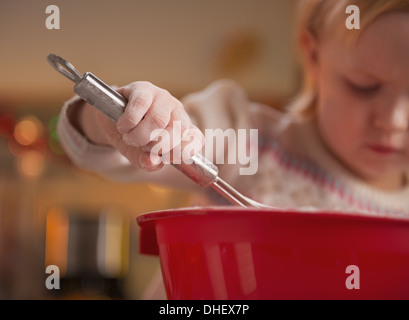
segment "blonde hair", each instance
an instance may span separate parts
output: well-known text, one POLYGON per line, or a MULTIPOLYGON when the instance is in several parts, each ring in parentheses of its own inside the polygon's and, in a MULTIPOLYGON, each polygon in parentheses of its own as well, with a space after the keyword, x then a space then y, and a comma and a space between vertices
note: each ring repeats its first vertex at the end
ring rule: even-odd
POLYGON ((300 43, 303 32, 309 32, 318 42, 325 32, 330 32, 334 31, 334 26, 347 18, 345 11, 349 5, 354 5, 358 7, 360 11, 360 30, 347 30, 347 28, 341 28, 344 32, 343 36, 346 43, 351 44, 358 38, 360 33, 379 16, 386 13, 394 11, 409 10, 409 0, 299 0, 297 11, 296 37, 299 46, 298 49, 304 74, 301 92, 288 107, 291 114, 310 115, 314 113, 314 107, 316 103, 316 89, 311 76, 306 72, 305 61, 300 43))

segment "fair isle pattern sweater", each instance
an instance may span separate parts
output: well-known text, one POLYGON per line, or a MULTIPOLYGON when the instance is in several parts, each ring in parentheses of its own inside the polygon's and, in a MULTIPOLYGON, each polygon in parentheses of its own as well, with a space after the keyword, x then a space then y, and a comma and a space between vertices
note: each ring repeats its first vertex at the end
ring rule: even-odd
POLYGON ((259 176, 265 186, 258 190, 260 196, 259 200, 274 205, 279 205, 283 207, 294 207, 294 202, 299 207, 306 207, 340 211, 359 212, 390 216, 409 216, 409 206, 408 201, 409 193, 407 189, 397 192, 386 192, 375 189, 365 184, 355 177, 342 166, 315 140, 311 139, 314 131, 310 122, 299 124, 300 130, 304 134, 302 138, 317 142, 308 144, 308 150, 289 150, 283 146, 279 139, 265 140, 261 142, 261 158, 260 163, 267 163, 261 168, 267 168, 259 176), (277 190, 276 196, 268 195, 263 190, 272 189, 277 190))
MULTIPOLYGON (((286 208, 300 208, 337 211, 360 212, 378 215, 409 217, 409 186, 399 191, 391 192, 379 190, 365 184, 343 167, 341 163, 329 153, 319 137, 313 120, 295 118, 277 111, 267 106, 249 102, 241 87, 230 81, 222 80, 212 84, 203 91, 186 96, 182 101, 197 126, 201 128, 240 129, 258 128, 259 132, 258 147, 258 169, 256 174, 247 176, 239 175, 239 164, 235 165, 230 164, 218 165, 220 176, 244 194, 256 200, 275 207, 286 208)), ((80 99, 74 98, 63 105, 58 126, 59 138, 69 157, 81 168, 96 172, 106 177, 129 182, 149 181, 204 191, 211 195, 212 191, 196 188, 189 179, 174 178, 182 173, 163 168, 157 173, 148 173, 136 168, 113 148, 93 145, 72 126, 69 120, 69 110, 78 106, 80 99)), ((223 151, 227 154, 230 146, 223 151)))

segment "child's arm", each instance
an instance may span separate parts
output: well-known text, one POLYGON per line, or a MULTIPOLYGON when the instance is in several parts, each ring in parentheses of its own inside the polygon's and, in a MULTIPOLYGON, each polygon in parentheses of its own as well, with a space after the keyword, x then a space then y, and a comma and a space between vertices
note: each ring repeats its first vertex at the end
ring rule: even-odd
MULTIPOLYGON (((118 90, 122 94, 130 101, 125 112, 116 124, 104 116, 94 108, 84 102, 77 97, 65 104, 61 112, 58 128, 61 142, 68 155, 76 165, 84 169, 96 172, 113 179, 123 181, 146 181, 163 183, 175 186, 183 186, 192 187, 192 183, 171 166, 167 166, 156 172, 147 172, 161 167, 150 164, 147 150, 152 146, 149 136, 151 129, 161 125, 162 130, 169 130, 169 125, 165 126, 164 121, 154 120, 155 114, 163 113, 159 117, 170 117, 169 123, 175 120, 181 121, 184 128, 189 128, 199 137, 196 141, 196 150, 200 150, 203 136, 195 125, 199 126, 202 130, 206 128, 235 129, 248 127, 248 101, 241 88, 237 85, 229 81, 218 81, 210 86, 204 91, 186 96, 183 100, 183 104, 171 96, 168 92, 146 83, 136 85, 132 84, 118 90), (138 120, 143 116, 151 123, 144 126, 138 120), (142 88, 151 92, 146 92, 143 100, 138 92, 142 88), (144 106, 146 99, 149 103, 144 106)), ((225 172, 229 170, 228 176, 234 176, 235 165, 218 165, 222 178, 225 172)))
POLYGON ((98 112, 95 108, 84 101, 81 101, 76 108, 72 110, 70 117, 71 124, 93 144, 102 145, 110 145, 108 137, 104 133, 97 122, 98 112))
POLYGON ((116 124, 112 121, 86 104, 79 109, 73 120, 81 132, 93 143, 113 146, 133 164, 147 171, 155 171, 161 168, 163 164, 159 157, 167 154, 171 157, 173 148, 182 145, 181 161, 188 159, 201 150, 204 139, 200 130, 193 125, 181 102, 175 98, 167 91, 157 87, 147 82, 135 82, 117 90, 128 100, 125 110, 116 124), (183 148, 187 141, 186 136, 192 139, 190 154, 185 154, 183 150, 189 150, 183 148))

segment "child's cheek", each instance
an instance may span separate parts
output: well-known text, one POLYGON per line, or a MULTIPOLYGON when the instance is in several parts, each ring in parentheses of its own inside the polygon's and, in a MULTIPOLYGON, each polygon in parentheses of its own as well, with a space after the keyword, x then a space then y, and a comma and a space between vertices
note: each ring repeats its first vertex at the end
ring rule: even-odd
POLYGON ((359 127, 358 123, 359 119, 355 116, 350 104, 349 106, 346 100, 336 97, 328 97, 323 100, 321 105, 318 109, 318 123, 321 135, 323 140, 330 149, 335 153, 339 155, 345 155, 350 153, 359 139, 358 134, 359 127))

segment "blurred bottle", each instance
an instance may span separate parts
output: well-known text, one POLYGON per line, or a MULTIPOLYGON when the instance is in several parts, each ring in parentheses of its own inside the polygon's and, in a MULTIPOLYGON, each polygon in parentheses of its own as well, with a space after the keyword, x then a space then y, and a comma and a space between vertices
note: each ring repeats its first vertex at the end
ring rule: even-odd
POLYGON ((76 210, 69 210, 59 207, 52 207, 47 214, 46 232, 45 266, 54 265, 58 267, 60 279, 60 289, 50 290, 50 294, 59 299, 126 299, 122 288, 122 280, 128 271, 129 261, 129 217, 117 208, 106 208, 97 213, 87 213, 76 210))

